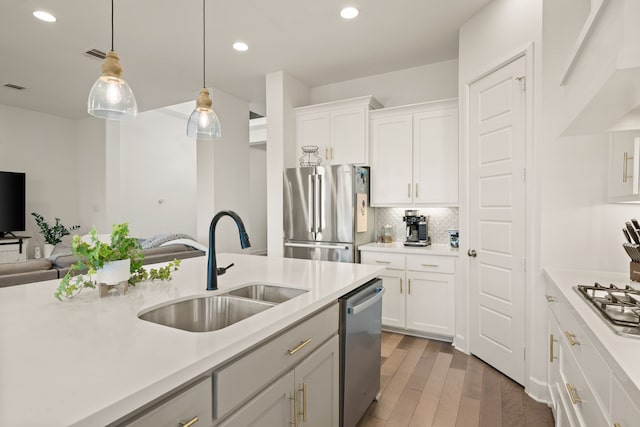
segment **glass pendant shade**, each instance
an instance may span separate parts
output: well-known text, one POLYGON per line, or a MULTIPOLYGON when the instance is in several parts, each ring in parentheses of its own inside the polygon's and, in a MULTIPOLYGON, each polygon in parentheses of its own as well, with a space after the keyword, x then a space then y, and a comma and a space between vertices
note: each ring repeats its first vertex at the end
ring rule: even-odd
POLYGON ((219 140, 221 137, 221 128, 219 120, 215 111, 211 108, 212 104, 207 88, 202 88, 199 96, 196 102, 196 107, 190 116, 187 125, 187 136, 198 139, 205 140, 219 140))
POLYGON ((117 54, 113 51, 109 51, 102 65, 102 69, 103 75, 96 80, 89 94, 88 101, 88 113, 99 118, 114 120, 123 120, 134 119, 137 115, 137 103, 134 95, 130 87, 126 81, 121 78, 122 70, 117 54))

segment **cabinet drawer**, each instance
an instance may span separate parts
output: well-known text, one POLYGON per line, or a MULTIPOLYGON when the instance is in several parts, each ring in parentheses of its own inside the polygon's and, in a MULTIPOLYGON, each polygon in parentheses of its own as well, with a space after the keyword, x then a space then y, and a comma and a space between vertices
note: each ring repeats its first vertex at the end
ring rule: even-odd
MULTIPOLYGON (((569 410, 573 410, 577 414, 577 418, 581 420, 581 425, 605 426, 608 424, 605 412, 600 406, 600 402, 596 397, 594 390, 589 384, 580 368, 580 364, 568 349, 569 345, 565 340, 561 341, 562 355, 560 361, 561 386, 564 386, 564 397, 568 399, 569 410)), ((591 370, 588 373, 590 379, 596 373, 591 370)), ((604 400, 604 407, 608 407, 608 395, 606 400, 604 400)), ((608 368, 605 369, 609 372, 608 368)))
POLYGON ((616 376, 612 376, 611 412, 611 420, 614 425, 618 425, 621 427, 628 427, 637 425, 640 418, 640 411, 633 400, 626 392, 616 376))
POLYGON ((384 266, 389 269, 405 270, 405 257, 403 254, 382 252, 366 251, 368 252, 362 252, 361 259, 361 264, 370 264, 384 266))
POLYGON ((247 354, 214 372, 214 418, 219 419, 261 390, 285 371, 296 364, 338 331, 339 309, 337 303, 271 340, 247 354))
POLYGON ((431 272, 444 273, 455 273, 455 260, 450 257, 427 255, 406 255, 406 266, 407 270, 431 272))
POLYGON ((211 425, 211 405, 212 383, 210 377, 204 380, 161 403, 126 425, 137 427, 159 427, 163 426, 172 427, 186 423, 196 417, 199 419, 198 426, 207 426, 211 425))

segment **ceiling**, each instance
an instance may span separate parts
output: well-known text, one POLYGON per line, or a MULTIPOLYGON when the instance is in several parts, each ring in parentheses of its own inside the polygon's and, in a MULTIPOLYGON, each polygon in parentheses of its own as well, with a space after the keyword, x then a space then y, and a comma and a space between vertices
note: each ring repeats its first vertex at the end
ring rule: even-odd
MULTIPOLYGON (((258 111, 263 110, 265 102, 265 74, 282 70, 311 87, 457 58, 458 53, 458 28, 491 0, 233 0, 221 1, 207 0, 207 85, 246 100, 258 111), (360 8, 360 15, 350 22, 339 17, 339 10, 347 4, 360 8), (237 52, 230 47, 237 40, 244 40, 250 46, 247 52, 237 52)), ((9 83, 27 87, 24 91, 0 87, 0 103, 77 119, 87 117, 86 102, 90 88, 100 74, 100 60, 88 57, 83 52, 94 48, 106 52, 110 47, 110 0, 1 0, 0 8, 0 86, 9 83), (59 20, 49 25, 34 18, 32 12, 38 9, 49 11, 59 20)), ((117 0, 115 4, 115 51, 119 54, 126 79, 134 91, 140 112, 195 99, 202 84, 202 0, 117 0)))

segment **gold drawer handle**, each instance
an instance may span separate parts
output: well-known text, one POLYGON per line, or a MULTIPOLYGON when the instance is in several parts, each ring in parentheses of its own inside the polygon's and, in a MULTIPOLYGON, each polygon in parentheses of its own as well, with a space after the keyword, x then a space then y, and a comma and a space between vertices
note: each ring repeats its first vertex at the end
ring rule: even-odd
POLYGON ((558 358, 554 356, 554 342, 558 342, 558 340, 555 340, 553 334, 550 334, 549 345, 549 362, 552 363, 554 359, 556 359, 558 358))
POLYGON ((614 427, 621 427, 621 424, 619 423, 614 423, 614 427))
POLYGON ((582 400, 576 397, 574 393, 578 390, 577 389, 573 387, 568 383, 566 383, 566 385, 572 404, 576 405, 577 403, 582 402, 582 400))
POLYGON ((565 335, 568 341, 571 346, 580 345, 580 342, 575 340, 576 335, 571 333, 567 331, 565 331, 565 335))
POLYGON ((179 424, 182 427, 190 427, 197 423, 199 420, 198 416, 196 416, 191 419, 192 420, 186 421, 180 421, 179 424))
POLYGON ((550 302, 554 302, 556 301, 554 297, 550 295, 545 295, 545 297, 547 301, 547 302, 552 303, 550 302))
POLYGON ((403 292, 403 282, 401 277, 400 279, 400 294, 404 293, 403 292))
POLYGON ((440 266, 436 264, 421 264, 421 266, 426 267, 431 267, 436 268, 440 266))
POLYGON ((633 178, 633 175, 628 175, 628 160, 632 160, 635 158, 632 156, 630 156, 628 152, 624 152, 623 159, 623 175, 622 182, 625 183, 629 180, 627 179, 633 178))
POLYGON ((386 264, 391 264, 391 262, 389 261, 379 260, 374 261, 377 263, 386 264))
POLYGON ((312 338, 310 338, 306 340, 301 342, 297 347, 288 350, 289 355, 293 355, 300 350, 309 344, 312 340, 312 338))

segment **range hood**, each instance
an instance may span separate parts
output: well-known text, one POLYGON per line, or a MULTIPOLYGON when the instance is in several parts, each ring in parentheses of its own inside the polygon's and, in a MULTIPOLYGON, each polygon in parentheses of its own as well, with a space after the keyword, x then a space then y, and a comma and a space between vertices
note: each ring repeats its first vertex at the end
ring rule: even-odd
POLYGON ((561 83, 564 87, 567 113, 565 129, 562 136, 598 133, 619 130, 640 129, 640 26, 637 21, 640 14, 640 3, 636 0, 593 0, 591 10, 574 48, 561 83))

